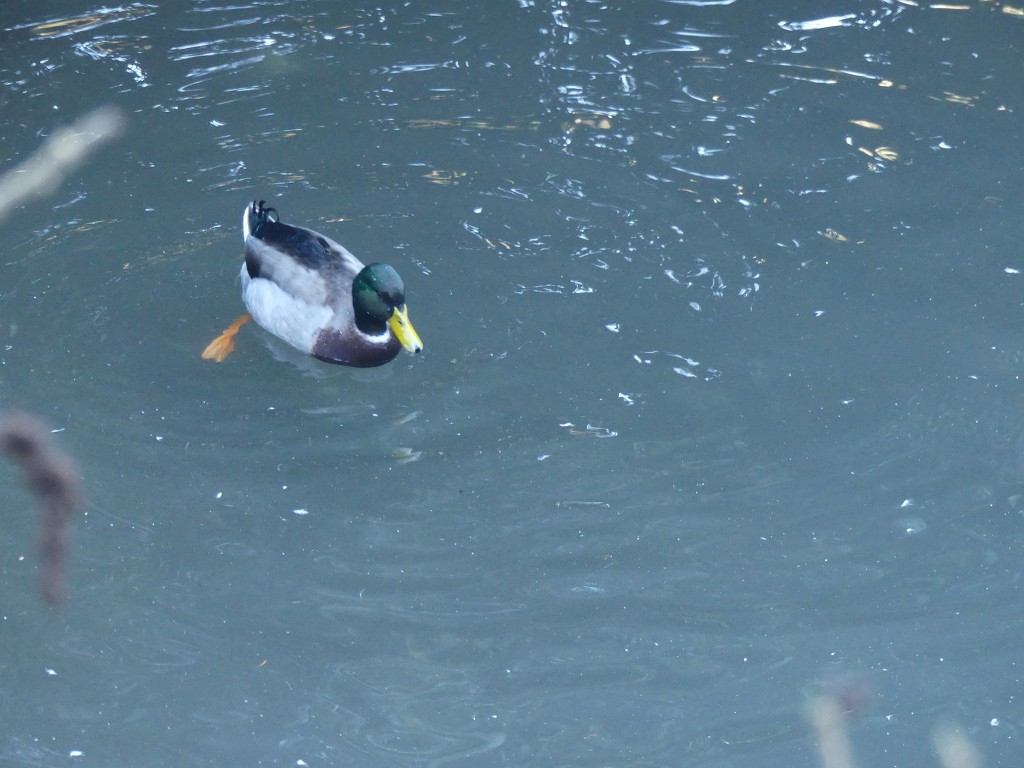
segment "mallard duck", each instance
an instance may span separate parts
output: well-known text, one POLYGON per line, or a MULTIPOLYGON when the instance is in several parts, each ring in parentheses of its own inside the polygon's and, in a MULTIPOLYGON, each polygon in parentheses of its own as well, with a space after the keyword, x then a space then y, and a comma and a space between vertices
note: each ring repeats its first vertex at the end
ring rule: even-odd
POLYGON ((407 314, 403 282, 397 272, 388 264, 374 263, 365 266, 342 245, 312 230, 280 223, 275 209, 265 206, 265 201, 253 201, 243 213, 244 261, 240 271, 242 296, 249 314, 242 315, 203 351, 202 358, 222 361, 233 349, 236 332, 250 319, 293 347, 324 362, 357 367, 377 367, 395 358, 403 347, 411 352, 421 352, 423 345, 407 314))

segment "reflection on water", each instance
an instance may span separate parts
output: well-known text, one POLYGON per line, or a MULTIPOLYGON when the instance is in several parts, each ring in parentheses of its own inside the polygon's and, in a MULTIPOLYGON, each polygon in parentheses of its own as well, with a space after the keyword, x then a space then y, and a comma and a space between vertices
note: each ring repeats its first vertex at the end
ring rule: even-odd
POLYGON ((75 752, 96 763, 308 764, 733 765, 739 759, 786 766, 812 759, 799 708, 813 681, 852 672, 878 691, 855 733, 864 765, 920 758, 928 727, 943 715, 962 721, 993 763, 1011 753, 1018 724, 1013 654, 1020 562, 1019 251, 1007 207, 1021 194, 1019 170, 1004 158, 1020 141, 1016 8, 1002 3, 923 4, 860 0, 838 10, 810 2, 502 3, 463 11, 427 1, 359 8, 312 0, 287 4, 136 4, 86 10, 72 3, 17 4, 5 20, 0 82, 6 167, 27 155, 57 126, 105 101, 129 115, 128 133, 45 201, 20 209, 6 224, 0 288, 0 399, 46 416, 83 466, 91 507, 79 522, 71 599, 65 616, 47 616, 36 603, 28 529, 11 515, 3 563, 9 689, 0 754, 12 765, 56 765, 75 752), (417 325, 436 344, 368 376, 299 359, 250 326, 226 364, 206 365, 198 353, 238 312, 239 208, 251 198, 274 197, 298 219, 338 235, 362 260, 395 263, 415 298, 417 325))

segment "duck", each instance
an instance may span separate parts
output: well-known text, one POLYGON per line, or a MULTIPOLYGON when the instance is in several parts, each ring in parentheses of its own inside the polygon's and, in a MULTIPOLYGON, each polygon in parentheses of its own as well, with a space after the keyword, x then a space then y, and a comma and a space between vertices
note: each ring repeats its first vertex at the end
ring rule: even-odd
POLYGON ((280 222, 277 211, 263 200, 250 202, 243 214, 244 260, 240 272, 242 298, 247 311, 205 348, 201 358, 221 362, 234 350, 234 336, 250 320, 301 352, 326 363, 358 367, 376 367, 391 361, 404 349, 414 354, 423 350, 423 344, 409 318, 403 281, 394 268, 382 262, 365 265, 342 245, 313 230, 280 222))

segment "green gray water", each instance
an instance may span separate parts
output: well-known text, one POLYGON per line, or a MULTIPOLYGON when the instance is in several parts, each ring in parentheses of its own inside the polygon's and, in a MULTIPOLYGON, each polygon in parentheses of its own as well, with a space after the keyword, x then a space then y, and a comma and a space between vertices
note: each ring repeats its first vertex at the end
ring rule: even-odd
POLYGON ((80 463, 90 504, 77 522, 68 604, 58 615, 38 600, 31 501, 6 470, 0 672, 3 765, 620 766, 812 765, 815 758, 801 711, 807 692, 834 678, 862 680, 874 693, 853 734, 863 765, 928 765, 928 730, 942 718, 961 722, 994 766, 1018 759, 1022 440, 1021 400, 1020 45, 1024 22, 997 3, 972 1, 960 12, 900 2, 416 2, 373 7, 327 2, 95 6, 9 1, 0 17, 0 106, 4 169, 27 156, 55 127, 102 103, 122 108, 128 130, 48 198, 26 205, 0 226, 0 406, 39 413, 80 463), (225 364, 202 362, 198 352, 237 315, 241 210, 253 198, 401 272, 425 353, 363 373, 298 360, 250 324, 225 364))

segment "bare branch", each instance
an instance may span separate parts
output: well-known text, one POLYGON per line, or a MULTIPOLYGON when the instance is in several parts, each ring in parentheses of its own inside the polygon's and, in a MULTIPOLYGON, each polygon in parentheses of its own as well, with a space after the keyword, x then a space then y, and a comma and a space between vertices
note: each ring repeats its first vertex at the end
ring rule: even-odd
POLYGON ((0 429, 0 448, 21 466, 28 485, 41 502, 39 545, 42 562, 43 597, 52 604, 61 603, 65 594, 65 577, 71 544, 69 524, 72 515, 82 502, 77 472, 70 458, 52 444, 49 430, 36 418, 23 414, 14 414, 5 419, 0 429))
POLYGON ((38 150, 14 168, 0 175, 0 224, 6 218, 12 209, 31 198, 53 193, 63 181, 65 177, 79 166, 97 147, 118 136, 123 132, 125 120, 120 110, 113 107, 102 107, 92 111, 68 126, 56 129, 38 150))

